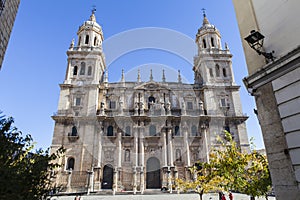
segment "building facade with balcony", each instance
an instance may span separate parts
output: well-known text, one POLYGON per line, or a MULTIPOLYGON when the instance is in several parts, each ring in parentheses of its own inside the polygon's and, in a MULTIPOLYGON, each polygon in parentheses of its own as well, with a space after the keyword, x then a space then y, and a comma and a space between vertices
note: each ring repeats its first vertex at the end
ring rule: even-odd
MULTIPOLYGON (((300 193, 300 98, 300 41, 299 37, 300 31, 300 25, 297 20, 300 15, 298 10, 300 3, 298 0, 291 0, 287 1, 275 0, 271 1, 263 0, 233 0, 246 59, 249 76, 245 77, 244 82, 250 94, 254 96, 256 101, 258 118, 261 127, 273 185, 277 199, 299 199, 300 193), (250 35, 251 30, 259 32, 264 38, 260 36, 260 49, 253 50, 248 43, 243 39, 250 35), (274 58, 269 59, 270 52, 274 58), (259 51, 264 52, 259 55, 259 51)), ((253 37, 254 41, 259 38, 253 37)))
POLYGON ((109 83, 104 54, 102 49, 103 35, 102 29, 96 20, 93 12, 89 19, 82 24, 77 32, 78 36, 77 45, 73 40, 67 52, 68 62, 64 83, 60 84, 61 89, 57 113, 52 117, 55 122, 54 134, 51 147, 53 152, 62 145, 66 148, 65 156, 61 158, 60 163, 64 165, 58 172, 56 183, 65 192, 79 192, 107 190, 117 191, 124 190, 142 193, 147 189, 158 189, 165 188, 172 192, 175 178, 183 178, 192 179, 189 168, 199 161, 206 162, 209 158, 209 150, 213 147, 219 147, 218 136, 224 136, 224 130, 229 131, 243 151, 249 151, 249 146, 245 123, 247 117, 242 112, 239 94, 239 86, 234 83, 231 54, 226 44, 222 50, 220 31, 212 25, 204 14, 203 23, 196 34, 197 54, 194 58, 194 68, 195 82, 192 84, 182 83, 180 72, 178 72, 178 82, 168 82, 164 70, 161 74, 161 81, 153 81, 152 70, 148 81, 142 81, 138 71, 135 82, 128 82, 122 70, 120 82, 109 83))

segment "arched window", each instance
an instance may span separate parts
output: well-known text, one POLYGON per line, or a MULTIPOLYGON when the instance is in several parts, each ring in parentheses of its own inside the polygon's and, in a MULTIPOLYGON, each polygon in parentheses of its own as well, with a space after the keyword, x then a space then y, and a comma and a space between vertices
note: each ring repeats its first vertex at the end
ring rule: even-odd
POLYGON ((107 131, 107 136, 113 136, 114 135, 113 132, 113 126, 109 125, 111 126, 108 126, 107 131))
POLYGON ((226 77, 227 77, 227 73, 226 68, 224 68, 222 69, 223 73, 223 76, 226 77))
POLYGON ((216 71, 216 76, 219 77, 220 77, 220 68, 218 64, 217 64, 215 69, 216 71))
POLYGON ((85 40, 85 44, 89 44, 89 35, 86 35, 85 40))
POLYGON ((91 76, 92 74, 92 67, 90 65, 88 68, 88 76, 91 76))
POLYGON ((67 164, 67 168, 65 169, 70 170, 74 170, 75 159, 71 157, 69 158, 68 159, 67 164))
POLYGON ((148 99, 148 109, 150 109, 150 107, 151 103, 155 103, 155 98, 152 96, 151 95, 148 99))
POLYGON ((125 136, 131 136, 131 130, 130 126, 126 126, 125 131, 125 136))
POLYGON ((149 128, 149 135, 152 136, 156 136, 156 127, 153 125, 152 124, 149 128))
POLYGON ((78 67, 76 66, 74 66, 73 70, 73 74, 75 77, 78 73, 78 67))
POLYGON ((125 159, 124 158, 125 162, 129 162, 130 160, 130 151, 131 150, 127 149, 125 151, 125 157, 124 155, 125 159))
POLYGON ((76 126, 73 126, 72 129, 71 136, 78 136, 78 134, 76 126))
POLYGON ((204 38, 202 42, 203 42, 203 48, 207 48, 206 41, 204 38))
POLYGON ((81 64, 80 75, 84 75, 85 73, 85 66, 86 66, 85 62, 82 62, 81 64))
POLYGON ((213 36, 212 38, 211 36, 211 43, 212 47, 215 47, 214 40, 213 36))
POLYGON ((180 136, 180 130, 179 126, 175 126, 175 129, 174 136, 180 136))
POLYGON ((97 37, 94 37, 94 46, 97 46, 97 37))
POLYGON ((198 133, 197 128, 194 124, 191 128, 191 135, 193 136, 197 136, 198 135, 197 131, 198 133))

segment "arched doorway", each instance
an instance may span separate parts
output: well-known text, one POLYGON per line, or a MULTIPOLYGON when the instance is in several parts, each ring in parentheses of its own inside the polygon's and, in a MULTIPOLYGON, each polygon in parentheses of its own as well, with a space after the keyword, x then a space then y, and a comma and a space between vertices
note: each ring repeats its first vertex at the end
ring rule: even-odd
POLYGON ((146 171, 146 188, 149 189, 160 189, 161 187, 160 169, 160 162, 157 158, 153 157, 152 157, 147 160, 146 171))
POLYGON ((104 189, 112 189, 113 181, 113 167, 110 165, 105 165, 103 169, 103 175, 102 184, 101 188, 104 189))

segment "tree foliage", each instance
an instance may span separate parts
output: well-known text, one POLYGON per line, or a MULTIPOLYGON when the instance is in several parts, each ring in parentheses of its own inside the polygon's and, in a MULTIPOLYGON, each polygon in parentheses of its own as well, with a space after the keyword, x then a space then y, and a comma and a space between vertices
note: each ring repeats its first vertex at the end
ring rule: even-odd
POLYGON ((34 147, 32 138, 29 134, 22 137, 22 132, 13 126, 14 118, 5 118, 4 116, 0 116, 0 191, 0 199, 29 200, 34 200, 41 199, 53 189, 52 182, 53 177, 52 170, 59 166, 53 162, 64 151, 62 147, 55 153, 50 155, 49 150, 44 151, 40 149, 32 153, 34 147))
POLYGON ((271 180, 266 157, 253 150, 251 153, 246 152, 242 152, 235 142, 232 138, 231 134, 225 131, 225 139, 219 138, 220 147, 211 151, 210 156, 209 163, 199 163, 200 168, 194 168, 190 171, 197 177, 192 181, 177 180, 183 190, 192 189, 201 195, 204 193, 212 191, 224 191, 235 190, 250 195, 254 197, 259 196, 265 196, 270 191, 271 185, 271 180))

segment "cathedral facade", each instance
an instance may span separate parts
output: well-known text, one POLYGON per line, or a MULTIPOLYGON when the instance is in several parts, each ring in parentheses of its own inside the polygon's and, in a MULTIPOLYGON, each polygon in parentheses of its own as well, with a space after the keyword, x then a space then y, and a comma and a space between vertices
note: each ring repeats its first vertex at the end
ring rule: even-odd
POLYGON ((61 188, 63 192, 95 192, 103 190, 109 190, 116 192, 121 190, 142 193, 147 189, 159 189, 164 188, 170 191, 176 188, 175 178, 192 179, 189 168, 199 161, 203 162, 208 161, 210 149, 220 146, 216 137, 224 135, 224 130, 229 131, 242 150, 248 150, 249 146, 245 123, 247 117, 242 112, 239 94, 239 86, 234 83, 231 59, 232 55, 227 46, 222 49, 220 32, 208 20, 204 14, 203 23, 196 34, 197 54, 194 58, 194 84, 182 83, 180 72, 177 82, 168 82, 163 71, 161 81, 154 81, 151 71, 149 81, 141 81, 140 72, 137 73, 137 80, 133 82, 126 82, 123 71, 119 82, 109 83, 106 71, 105 57, 102 49, 103 35, 102 28, 96 21, 94 13, 79 27, 77 45, 73 40, 67 52, 68 63, 64 82, 60 86, 60 95, 57 113, 52 117, 55 122, 54 134, 51 148, 53 152, 62 145, 66 150, 65 154, 59 161, 63 166, 57 171, 56 185, 61 188))

